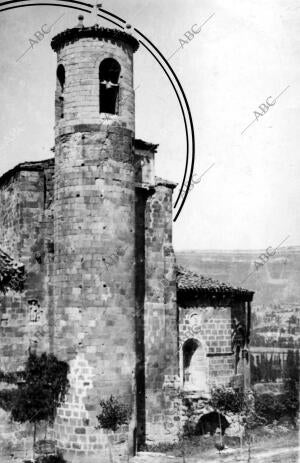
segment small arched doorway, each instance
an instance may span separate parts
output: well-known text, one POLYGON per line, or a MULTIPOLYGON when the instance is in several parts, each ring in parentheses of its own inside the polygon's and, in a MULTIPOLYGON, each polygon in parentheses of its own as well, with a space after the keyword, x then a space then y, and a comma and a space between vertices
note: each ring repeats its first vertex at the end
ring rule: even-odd
POLYGON ((231 426, 225 416, 215 411, 203 415, 199 420, 196 426, 195 431, 195 435, 204 435, 208 433, 212 436, 216 431, 219 428, 223 436, 227 428, 231 426))

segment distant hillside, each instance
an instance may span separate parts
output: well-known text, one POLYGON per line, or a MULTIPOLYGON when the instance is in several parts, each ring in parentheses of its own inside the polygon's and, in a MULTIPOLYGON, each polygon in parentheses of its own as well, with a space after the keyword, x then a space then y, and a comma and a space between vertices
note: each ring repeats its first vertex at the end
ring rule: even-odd
POLYGON ((274 255, 263 265, 259 266, 254 263, 259 261, 259 256, 267 251, 263 250, 251 251, 182 251, 176 253, 177 263, 200 274, 255 291, 253 303, 253 338, 254 345, 293 347, 300 346, 300 246, 295 247, 285 247, 278 249, 274 255), (292 316, 296 317, 291 320, 292 316))

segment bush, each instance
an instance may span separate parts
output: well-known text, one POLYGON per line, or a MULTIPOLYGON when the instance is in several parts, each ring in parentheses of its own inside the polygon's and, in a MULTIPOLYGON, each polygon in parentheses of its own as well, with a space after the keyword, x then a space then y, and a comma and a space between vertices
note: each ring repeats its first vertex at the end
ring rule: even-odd
POLYGON ((25 382, 19 383, 15 402, 11 412, 13 420, 22 423, 27 421, 35 423, 42 420, 48 420, 53 423, 57 407, 63 402, 69 387, 69 383, 67 377, 69 371, 69 367, 67 363, 59 360, 52 354, 43 353, 40 357, 31 353, 26 364, 23 377, 25 382))
POLYGON ((123 424, 128 424, 129 415, 130 411, 129 412, 129 407, 124 404, 120 403, 118 399, 111 395, 109 399, 100 401, 101 411, 97 417, 99 424, 100 424, 97 429, 101 428, 110 429, 114 431, 123 424))
POLYGON ((244 405, 244 395, 242 391, 236 391, 232 388, 223 386, 219 387, 212 388, 211 393, 211 397, 210 404, 211 406, 224 412, 240 413, 243 409, 244 405))
POLYGON ((161 442, 163 443, 150 444, 146 444, 141 446, 139 450, 139 451, 144 452, 167 453, 165 452, 173 451, 175 447, 179 444, 175 443, 169 442, 161 442))
POLYGON ((275 420, 279 420, 285 411, 285 408, 282 401, 282 396, 276 396, 271 394, 263 393, 265 394, 255 395, 255 411, 257 415, 265 419, 269 424, 275 420))
POLYGON ((299 397, 298 395, 294 396, 290 396, 286 394, 285 394, 283 398, 283 405, 285 410, 285 414, 287 414, 290 416, 294 423, 294 425, 296 425, 297 411, 298 413, 299 407, 299 397))
POLYGON ((5 390, 0 390, 0 408, 1 408, 6 411, 11 411, 15 403, 18 396, 18 390, 16 389, 3 389, 5 390))
POLYGON ((19 372, 4 372, 0 370, 0 382, 4 382, 10 384, 18 384, 19 381, 23 379, 24 375, 24 373, 23 371, 19 372))
POLYGON ((189 438, 195 435, 195 427, 196 429, 195 423, 192 422, 188 420, 188 421, 184 423, 183 430, 183 437, 187 437, 189 438))
POLYGON ((36 463, 67 463, 62 454, 60 453, 56 454, 58 455, 51 455, 39 457, 36 461, 36 463))
POLYGON ((266 394, 256 394, 255 399, 255 411, 257 415, 265 419, 267 423, 271 423, 275 420, 278 420, 283 417, 289 417, 294 421, 299 407, 299 400, 297 396, 292 396, 286 392, 283 394, 278 395, 266 394))
POLYGON ((279 395, 266 394, 256 395, 255 400, 255 410, 258 415, 266 419, 270 423, 275 420, 278 420, 283 417, 290 417, 295 425, 296 423, 296 418, 299 407, 299 352, 288 351, 287 359, 284 372, 284 393, 279 395))

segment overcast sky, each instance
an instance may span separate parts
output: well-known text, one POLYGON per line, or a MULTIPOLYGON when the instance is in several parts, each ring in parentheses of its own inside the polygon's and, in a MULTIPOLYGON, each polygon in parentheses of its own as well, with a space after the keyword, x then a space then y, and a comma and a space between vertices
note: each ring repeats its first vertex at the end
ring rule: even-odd
MULTIPOLYGON (((196 159, 194 171, 198 178, 210 167, 190 194, 174 227, 174 249, 262 249, 277 245, 287 237, 286 245, 300 245, 300 173, 299 138, 300 108, 299 97, 300 57, 300 6, 298 0, 159 0, 141 1, 108 0, 103 2, 103 7, 127 20, 145 34, 167 58, 180 46, 179 40, 195 23, 199 26, 211 17, 193 39, 179 50, 170 61, 182 84, 191 108, 196 134, 196 159), (278 99, 263 116, 254 115, 261 104, 274 101, 279 94, 278 99), (243 130, 254 120, 253 124, 242 134, 243 130)), ((56 57, 50 46, 50 38, 67 27, 74 27, 77 23, 78 12, 64 7, 36 6, 0 13, 0 95, 1 103, 0 126, 0 175, 20 162, 49 158, 49 150, 54 144, 54 97, 56 57), (30 45, 29 40, 44 24, 51 25, 57 20, 56 24, 48 35, 18 60, 30 45)), ((141 48, 135 55, 135 86, 140 85, 136 93, 136 137, 159 144, 156 162, 156 175, 181 183, 185 162, 185 131, 179 105, 170 83, 150 54, 141 48)), ((92 25, 91 15, 85 14, 85 25, 92 25)), ((99 24, 110 26, 104 19, 99 24)))

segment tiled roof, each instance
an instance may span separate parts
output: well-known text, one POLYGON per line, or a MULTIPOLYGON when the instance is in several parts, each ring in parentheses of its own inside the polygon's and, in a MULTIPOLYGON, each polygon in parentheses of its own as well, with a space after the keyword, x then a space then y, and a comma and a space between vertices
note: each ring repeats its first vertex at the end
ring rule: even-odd
POLYGON ((134 147, 138 150, 144 150, 149 151, 155 153, 157 152, 157 149, 159 145, 157 144, 150 143, 140 139, 135 139, 134 142, 134 147))
POLYGON ((163 178, 156 176, 155 177, 155 185, 157 186, 161 185, 165 186, 170 187, 173 189, 175 189, 178 184, 179 183, 176 183, 167 179, 163 179, 163 178))
POLYGON ((233 296, 235 295, 244 296, 245 300, 252 300, 254 292, 248 290, 240 287, 235 287, 228 284, 220 282, 211 278, 205 276, 201 276, 196 273, 179 266, 177 269, 177 290, 182 293, 196 293, 206 295, 224 295, 233 296))
POLYGON ((20 291, 23 289, 23 285, 25 278, 25 270, 24 265, 20 263, 13 260, 10 256, 0 249, 0 292, 6 292, 9 288, 16 291, 20 291))

